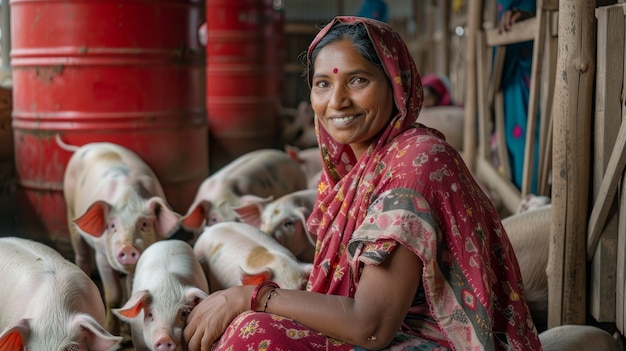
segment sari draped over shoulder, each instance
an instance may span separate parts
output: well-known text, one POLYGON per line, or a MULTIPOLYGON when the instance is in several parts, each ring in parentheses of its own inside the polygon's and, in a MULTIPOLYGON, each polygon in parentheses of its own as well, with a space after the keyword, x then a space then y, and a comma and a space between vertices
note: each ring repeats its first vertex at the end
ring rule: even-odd
MULTIPOLYGON (((404 245, 423 261, 422 283, 401 331, 422 340, 431 340, 453 350, 542 350, 525 301, 519 268, 510 243, 493 205, 476 182, 457 151, 446 142, 443 135, 416 122, 422 103, 423 92, 420 78, 409 52, 401 38, 385 23, 369 19, 344 16, 336 18, 322 29, 309 48, 309 59, 312 50, 335 22, 363 24, 373 42, 393 89, 396 113, 363 155, 357 160, 349 145, 336 143, 316 120, 316 131, 325 168, 318 187, 318 202, 308 220, 309 232, 317 235, 315 262, 306 290, 353 297, 364 265, 379 265, 397 245, 404 245)), ((309 65, 309 85, 312 70, 309 65)))

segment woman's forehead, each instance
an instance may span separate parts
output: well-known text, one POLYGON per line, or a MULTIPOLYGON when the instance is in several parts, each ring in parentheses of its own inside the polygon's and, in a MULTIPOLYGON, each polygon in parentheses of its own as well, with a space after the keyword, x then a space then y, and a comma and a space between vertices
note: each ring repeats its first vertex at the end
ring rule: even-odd
POLYGON ((361 67, 361 69, 371 69, 374 64, 367 60, 353 44, 350 40, 343 40, 331 43, 321 49, 313 64, 314 66, 314 70, 321 74, 323 70, 325 74, 337 73, 348 68, 355 69, 355 67, 361 67))

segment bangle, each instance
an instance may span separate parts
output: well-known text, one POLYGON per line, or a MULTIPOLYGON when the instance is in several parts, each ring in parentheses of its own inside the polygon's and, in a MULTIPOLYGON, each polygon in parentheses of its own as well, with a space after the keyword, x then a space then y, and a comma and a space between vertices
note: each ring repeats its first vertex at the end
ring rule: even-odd
POLYGON ((273 287, 270 291, 266 300, 265 301, 263 309, 264 314, 265 313, 267 309, 268 305, 269 302, 273 295, 274 296, 276 293, 276 289, 278 288, 273 287))
POLYGON ((266 287, 280 288, 278 284, 272 281, 268 280, 266 280, 257 285, 254 289, 251 295, 250 308, 250 310, 255 311, 256 311, 257 304, 257 300, 262 289, 266 287))

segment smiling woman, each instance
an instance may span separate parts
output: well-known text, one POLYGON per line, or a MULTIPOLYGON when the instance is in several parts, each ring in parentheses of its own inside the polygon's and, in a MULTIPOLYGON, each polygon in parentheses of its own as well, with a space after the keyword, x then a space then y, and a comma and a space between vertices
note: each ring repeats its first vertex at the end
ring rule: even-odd
MULTIPOLYGON (((389 82, 381 66, 367 60, 359 51, 359 47, 355 46, 349 39, 341 39, 330 43, 321 50, 314 50, 312 56, 316 68, 313 76, 311 92, 311 104, 316 116, 324 129, 328 131, 334 139, 343 144, 349 144, 358 158, 369 145, 371 140, 389 121, 393 104, 393 97, 389 82)), ((333 36, 328 36, 324 39, 328 41, 338 40, 333 36)), ((374 48, 370 45, 363 50, 370 50, 375 56, 374 48)), ((335 32, 338 37, 345 35, 345 32, 335 32)))
POLYGON ((399 34, 383 22, 365 18, 339 16, 324 27, 309 46, 307 71, 318 141, 324 165, 315 205, 307 223, 310 234, 317 240, 313 265, 305 291, 284 289, 274 285, 240 286, 213 293, 191 312, 184 334, 190 351, 203 350, 260 349, 271 350, 379 350, 392 348, 396 350, 541 350, 538 336, 529 314, 518 265, 511 245, 492 203, 474 180, 459 154, 438 131, 415 123, 422 105, 423 91, 420 78, 410 54, 399 34))

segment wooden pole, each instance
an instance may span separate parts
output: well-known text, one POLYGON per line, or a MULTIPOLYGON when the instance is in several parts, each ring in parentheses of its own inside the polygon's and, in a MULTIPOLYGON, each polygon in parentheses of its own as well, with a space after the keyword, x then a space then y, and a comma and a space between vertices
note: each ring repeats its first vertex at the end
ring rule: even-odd
POLYGON ((547 272, 549 284, 549 305, 548 328, 564 324, 585 324, 586 313, 586 237, 589 182, 592 99, 595 65, 595 0, 559 0, 558 56, 555 87, 554 116, 553 184, 552 203, 551 241, 550 254, 547 272))
POLYGON ((476 142, 477 138, 476 133, 477 91, 477 84, 476 39, 482 16, 483 0, 475 0, 468 3, 469 8, 468 13, 468 27, 466 43, 466 80, 465 99, 464 103, 465 107, 464 139, 463 150, 463 157, 470 170, 476 171, 476 142))

